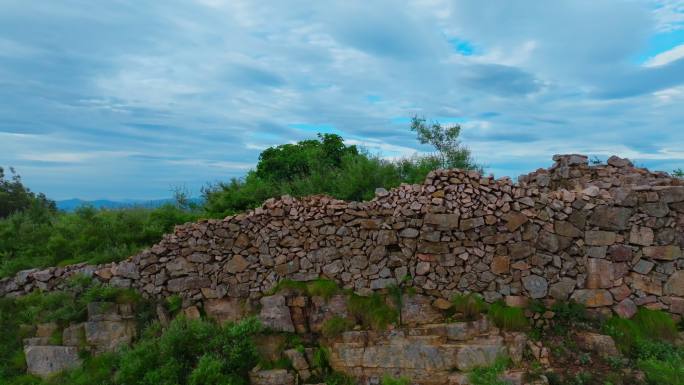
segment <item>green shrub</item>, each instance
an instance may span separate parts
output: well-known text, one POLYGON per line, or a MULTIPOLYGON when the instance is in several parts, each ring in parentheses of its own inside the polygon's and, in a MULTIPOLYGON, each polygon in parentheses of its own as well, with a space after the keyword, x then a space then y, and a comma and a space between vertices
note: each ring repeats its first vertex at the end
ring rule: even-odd
POLYGON ((551 325, 553 333, 557 335, 566 335, 572 327, 580 323, 587 321, 587 315, 585 306, 574 301, 559 301, 552 305, 551 309, 554 313, 554 317, 551 325))
POLYGON ((180 208, 173 205, 167 205, 156 209, 132 208, 111 210, 82 207, 70 213, 52 211, 48 210, 40 213, 30 211, 20 211, 0 220, 0 277, 12 275, 20 270, 37 267, 60 266, 81 262, 87 262, 95 264, 121 260, 161 240, 163 234, 172 230, 174 225, 198 219, 198 213, 180 208))
POLYGON ((624 319, 617 317, 613 317, 605 321, 602 326, 603 331, 607 334, 613 337, 618 347, 623 353, 633 355, 638 354, 638 350, 653 345, 648 341, 673 341, 677 334, 677 330, 674 322, 668 314, 661 311, 640 308, 632 319, 624 319))
POLYGON ((641 307, 637 312, 633 318, 639 329, 643 332, 645 336, 652 339, 668 341, 674 341, 677 336, 677 329, 674 321, 671 316, 664 312, 659 310, 652 310, 641 307))
POLYGON ((493 365, 486 367, 478 367, 473 369, 468 375, 468 380, 471 385, 507 385, 506 381, 500 379, 501 376, 506 368, 508 367, 509 361, 507 357, 502 356, 497 358, 493 365))
POLYGON ((387 375, 383 375, 382 379, 381 380, 381 385, 409 385, 410 383, 410 379, 406 377, 401 377, 397 378, 387 375))
POLYGON ((674 356, 664 360, 651 359, 641 360, 638 363, 638 368, 643 371, 649 384, 654 385, 668 384, 675 385, 684 385, 684 357, 680 356, 676 357, 674 356))
POLYGON ((204 354, 199 360, 196 367, 192 371, 188 379, 188 385, 222 385, 245 384, 244 380, 232 374, 225 372, 223 360, 211 354, 204 354))
POLYGON ((471 321, 475 320, 481 317, 481 314, 487 310, 487 304, 479 294, 475 293, 469 293, 464 295, 458 294, 452 300, 453 305, 453 310, 462 317, 462 320, 471 321))
POLYGON ((135 385, 149 385, 161 383, 178 384, 187 384, 193 374, 196 381, 209 381, 230 379, 230 384, 245 383, 248 371, 257 364, 259 357, 251 337, 262 329, 255 319, 249 319, 222 327, 207 321, 197 320, 189 320, 182 316, 174 319, 164 333, 157 336, 149 333, 136 345, 131 349, 122 353, 119 369, 116 378, 117 383, 135 385), (210 373, 214 369, 219 369, 220 373, 210 373), (204 361, 200 368, 200 360, 204 357, 204 361))
POLYGON ((389 324, 397 322, 398 318, 398 314, 396 309, 388 305, 383 297, 379 293, 374 293, 367 297, 360 296, 352 293, 348 298, 348 306, 351 313, 363 326, 377 330, 384 330, 389 324))
POLYGON ((525 317, 523 309, 519 308, 506 306, 503 302, 499 301, 490 306, 488 312, 489 317, 496 326, 501 329, 511 331, 523 331, 529 329, 529 320, 525 317))
POLYGON ((323 323, 321 332, 324 337, 329 338, 333 338, 340 335, 344 332, 353 328, 354 324, 353 322, 346 318, 338 316, 334 316, 327 320, 323 323))
POLYGON ((165 306, 168 311, 172 314, 175 314, 179 312, 182 308, 182 301, 183 303, 182 297, 176 294, 170 296, 165 299, 165 306))

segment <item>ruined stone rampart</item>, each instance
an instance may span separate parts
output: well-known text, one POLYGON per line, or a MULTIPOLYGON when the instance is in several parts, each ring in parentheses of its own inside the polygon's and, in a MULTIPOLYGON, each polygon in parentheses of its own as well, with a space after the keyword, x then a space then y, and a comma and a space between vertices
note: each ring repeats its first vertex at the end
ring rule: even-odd
POLYGON ((283 278, 305 281, 321 277, 336 280, 340 285, 361 293, 382 289, 407 275, 416 292, 446 299, 459 292, 480 292, 488 302, 503 299, 512 304, 530 299, 573 299, 592 307, 610 309, 627 316, 638 305, 664 309, 674 314, 684 314, 684 182, 665 174, 634 167, 629 161, 612 156, 607 165, 589 166, 586 157, 578 155, 554 156, 555 165, 520 177, 517 183, 457 170, 439 170, 431 173, 422 185, 404 185, 390 191, 379 190, 371 202, 346 202, 322 196, 270 199, 263 206, 243 214, 179 226, 156 245, 121 263, 96 266, 79 265, 21 272, 17 276, 0 281, 0 295, 19 295, 37 288, 51 291, 73 272, 85 272, 113 285, 138 288, 152 298, 180 294, 188 305, 221 298, 259 298, 283 278))

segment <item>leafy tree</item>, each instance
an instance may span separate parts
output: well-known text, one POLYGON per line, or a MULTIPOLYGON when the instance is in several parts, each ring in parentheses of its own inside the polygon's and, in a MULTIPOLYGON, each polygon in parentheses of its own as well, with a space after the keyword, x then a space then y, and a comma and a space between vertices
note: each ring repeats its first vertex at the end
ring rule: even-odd
POLYGON ((333 134, 322 134, 318 133, 319 140, 307 140, 301 141, 296 144, 286 144, 266 149, 260 155, 255 174, 261 178, 273 181, 291 181, 303 176, 309 175, 317 169, 332 169, 339 168, 345 155, 357 155, 358 151, 355 146, 346 146, 340 136, 333 134))
POLYGON ((479 168, 471 158, 470 150, 463 146, 458 139, 460 134, 461 126, 457 124, 449 126, 443 126, 438 122, 426 123, 426 119, 415 116, 412 119, 410 129, 417 133, 417 138, 421 144, 431 144, 435 149, 442 168, 478 169, 479 168))
POLYGON ((22 183, 21 176, 17 174, 14 168, 9 168, 11 176, 6 177, 4 169, 0 166, 0 218, 4 218, 16 212, 27 210, 33 208, 34 211, 45 210, 55 211, 56 207, 55 202, 50 200, 42 193, 36 195, 22 183))
POLYGON ((679 178, 684 178, 684 170, 683 170, 680 168, 673 170, 672 175, 679 178))

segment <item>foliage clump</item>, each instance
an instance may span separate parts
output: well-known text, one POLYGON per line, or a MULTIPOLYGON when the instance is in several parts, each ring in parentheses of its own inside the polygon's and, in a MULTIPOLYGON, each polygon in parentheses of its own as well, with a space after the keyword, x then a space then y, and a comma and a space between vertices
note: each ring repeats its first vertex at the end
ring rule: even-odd
POLYGON ((374 293, 366 297, 351 293, 348 298, 348 306, 351 313, 363 327, 379 330, 384 330, 389 325, 398 321, 398 310, 392 306, 388 305, 384 298, 379 293, 374 293))
POLYGON ((329 319, 324 322, 322 326, 321 332, 323 336, 329 338, 333 338, 354 327, 354 323, 350 320, 346 318, 335 315, 329 319))
POLYGON ((524 331, 529 329, 529 322, 524 314, 524 310, 521 308, 506 306, 502 301, 498 301, 489 306, 488 315, 490 319, 498 328, 509 331, 524 331))
POLYGON ((491 366, 481 367, 474 368, 468 375, 468 380, 471 385, 505 385, 509 383, 500 378, 504 371, 509 366, 509 359, 504 356, 499 356, 491 366))

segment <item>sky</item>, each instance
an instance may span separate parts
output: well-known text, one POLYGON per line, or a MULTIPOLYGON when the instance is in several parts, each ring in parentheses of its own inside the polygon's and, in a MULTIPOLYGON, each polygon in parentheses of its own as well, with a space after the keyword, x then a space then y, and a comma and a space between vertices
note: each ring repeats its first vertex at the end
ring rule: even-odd
POLYGON ((638 165, 665 171, 684 166, 684 0, 517 0, 303 1, 191 0, 184 1, 0 0, 0 166, 15 166, 28 186, 55 199, 79 198, 86 199, 150 199, 170 196, 173 186, 185 186, 195 196, 203 185, 242 176, 257 163, 259 152, 267 147, 314 137, 317 132, 330 132, 389 159, 430 151, 407 129, 410 116, 417 115, 446 124, 461 124, 461 140, 490 174, 514 177, 550 165, 553 153, 582 153, 604 159, 613 154, 632 159, 638 165))

